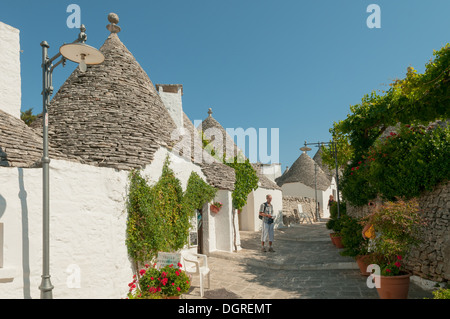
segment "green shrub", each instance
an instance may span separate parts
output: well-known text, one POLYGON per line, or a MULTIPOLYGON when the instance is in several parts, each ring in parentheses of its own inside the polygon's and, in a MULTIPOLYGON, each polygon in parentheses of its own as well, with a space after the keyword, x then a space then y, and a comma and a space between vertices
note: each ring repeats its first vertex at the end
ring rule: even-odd
POLYGON ((346 256, 354 257, 367 254, 368 250, 367 251, 368 241, 362 237, 362 231, 363 227, 358 219, 345 215, 341 218, 342 222, 342 227, 340 233, 342 237, 342 243, 345 248, 340 254, 346 256))
POLYGON ((450 299, 450 289, 441 288, 432 292, 433 296, 433 299, 450 299))

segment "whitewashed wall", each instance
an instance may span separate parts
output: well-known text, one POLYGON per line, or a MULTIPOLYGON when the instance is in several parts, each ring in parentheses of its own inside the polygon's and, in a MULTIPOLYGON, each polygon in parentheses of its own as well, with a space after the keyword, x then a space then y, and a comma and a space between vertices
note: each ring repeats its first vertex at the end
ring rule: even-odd
POLYGON ((21 100, 21 87, 20 64, 20 32, 19 30, 1 22, 0 23, 0 102, 0 109, 17 118, 20 118, 21 100))
MULTIPOLYGON (((50 267, 51 281, 54 286, 53 298, 125 298, 132 276, 132 268, 125 245, 127 216, 125 206, 128 177, 128 172, 107 168, 102 168, 59 160, 52 160, 50 164, 50 267)), ((0 223, 4 223, 4 264, 0 271, 0 298, 39 298, 42 269, 42 169, 0 168, 0 223)), ((199 167, 189 162, 184 162, 171 155, 171 167, 180 180, 184 190, 191 171, 196 171, 201 177, 205 178, 199 167)), ((164 159, 169 152, 161 147, 156 154, 153 163, 143 171, 150 181, 156 181, 160 177, 164 159)))

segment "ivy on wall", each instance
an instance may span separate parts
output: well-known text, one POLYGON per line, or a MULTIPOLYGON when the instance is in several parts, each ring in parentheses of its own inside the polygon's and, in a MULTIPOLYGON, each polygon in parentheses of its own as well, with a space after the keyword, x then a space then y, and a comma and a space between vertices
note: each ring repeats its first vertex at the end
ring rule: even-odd
POLYGON ((248 196, 252 191, 257 189, 258 185, 259 179, 254 169, 248 159, 240 158, 236 156, 233 161, 225 161, 225 164, 231 167, 235 170, 236 181, 235 182, 235 187, 232 194, 233 206, 237 209, 242 209, 246 205, 248 196))
POLYGON ((156 258, 159 251, 175 251, 184 247, 188 242, 189 231, 191 226, 190 221, 195 211, 214 198, 217 190, 203 181, 198 174, 192 172, 188 181, 186 192, 182 191, 181 184, 170 167, 170 162, 167 156, 164 164, 161 177, 155 185, 151 186, 138 170, 131 171, 129 175, 129 185, 128 196, 126 205, 128 213, 126 243, 129 256, 135 261, 136 265, 152 261, 156 258))

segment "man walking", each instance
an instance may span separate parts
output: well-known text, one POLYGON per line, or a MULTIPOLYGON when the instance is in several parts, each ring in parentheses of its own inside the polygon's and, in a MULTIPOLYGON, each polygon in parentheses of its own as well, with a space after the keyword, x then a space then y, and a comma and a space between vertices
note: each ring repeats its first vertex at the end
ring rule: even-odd
POLYGON ((274 252, 272 245, 274 238, 274 224, 273 207, 271 204, 272 196, 267 194, 266 199, 267 201, 260 206, 259 215, 262 220, 262 234, 261 239, 262 245, 261 252, 267 252, 264 246, 268 237, 269 241, 269 252, 274 252))

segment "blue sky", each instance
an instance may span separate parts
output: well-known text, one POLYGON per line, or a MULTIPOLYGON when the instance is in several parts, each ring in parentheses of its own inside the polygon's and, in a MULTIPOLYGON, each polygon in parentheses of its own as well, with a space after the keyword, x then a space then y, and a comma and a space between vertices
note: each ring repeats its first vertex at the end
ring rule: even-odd
MULTIPOLYGON (((122 32, 118 35, 148 74, 153 83, 184 84, 183 106, 185 111, 192 121, 205 119, 209 107, 213 108, 213 116, 226 128, 280 128, 279 161, 284 169, 297 159, 304 142, 330 141, 329 130, 335 121, 346 119, 350 105, 358 103, 365 94, 375 90, 383 90, 394 78, 403 78, 409 65, 422 72, 434 49, 438 49, 450 41, 450 0, 388 0, 319 0, 315 1, 285 0, 222 0, 118 1, 2 0, 0 4, 0 21, 20 29, 21 44, 22 110, 33 107, 33 113, 42 111, 41 84, 41 42, 45 39, 50 45, 50 55, 55 54, 64 42, 71 42, 78 36, 78 30, 67 28, 67 5, 74 3, 81 7, 81 22, 87 26, 88 44, 99 48, 110 33, 106 30, 108 12, 119 14, 122 32), (381 11, 381 29, 369 29, 366 24, 368 4, 379 4, 381 11)), ((58 67, 53 76, 55 92, 77 66, 69 61, 65 68, 58 67)))

